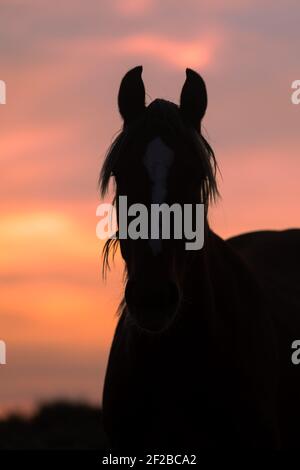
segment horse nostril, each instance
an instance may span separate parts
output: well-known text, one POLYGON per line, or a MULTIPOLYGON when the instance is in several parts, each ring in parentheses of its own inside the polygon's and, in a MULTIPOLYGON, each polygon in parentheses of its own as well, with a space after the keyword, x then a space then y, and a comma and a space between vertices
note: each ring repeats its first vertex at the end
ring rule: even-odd
POLYGON ((147 330, 156 331, 160 331, 168 326, 176 314, 179 303, 179 292, 175 283, 171 281, 151 282, 147 283, 136 281, 128 280, 125 291, 125 299, 130 314, 139 326, 147 330))
POLYGON ((157 284, 143 284, 136 281, 128 280, 125 291, 125 299, 128 305, 134 303, 136 307, 141 306, 152 306, 154 309, 156 306, 160 308, 162 307, 166 308, 176 306, 179 300, 179 294, 178 289, 175 283, 171 281, 168 281, 157 284))

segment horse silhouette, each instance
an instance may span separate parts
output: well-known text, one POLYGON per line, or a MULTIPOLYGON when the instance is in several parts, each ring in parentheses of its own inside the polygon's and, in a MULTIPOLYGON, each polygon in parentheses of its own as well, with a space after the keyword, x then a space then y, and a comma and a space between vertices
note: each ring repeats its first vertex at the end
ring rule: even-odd
POLYGON ((300 338, 300 230, 254 232, 223 240, 210 229, 207 216, 209 203, 218 196, 216 177, 217 166, 213 150, 201 133, 201 123, 207 107, 207 93, 204 80, 193 70, 187 69, 179 105, 158 98, 146 106, 141 65, 131 70, 124 76, 119 89, 118 106, 125 126, 108 151, 99 179, 102 195, 106 193, 111 175, 116 179, 115 203, 118 208, 118 196, 126 195, 130 204, 141 202, 148 207, 153 201, 153 185, 160 188, 156 193, 156 202, 205 204, 205 241, 202 250, 186 251, 183 239, 159 240, 155 251, 149 240, 111 239, 105 244, 104 267, 108 266, 109 253, 119 245, 126 269, 126 286, 108 362, 103 397, 104 424, 113 449, 139 450, 186 450, 223 448, 266 449, 295 448, 300 447, 300 368, 291 361, 293 341, 300 338), (160 175, 162 170, 165 175, 162 182, 153 181, 153 174, 160 175), (172 152, 172 163, 166 156, 172 152), (150 167, 158 170, 149 174, 150 167))

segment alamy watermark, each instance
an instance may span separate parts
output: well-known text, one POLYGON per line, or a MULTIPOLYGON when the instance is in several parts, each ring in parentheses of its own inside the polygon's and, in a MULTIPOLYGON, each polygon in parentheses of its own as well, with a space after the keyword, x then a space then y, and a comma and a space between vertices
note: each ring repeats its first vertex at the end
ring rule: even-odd
POLYGON ((291 85, 291 88, 295 90, 292 94, 291 96, 291 100, 294 105, 298 105, 300 102, 300 80, 294 80, 291 85))
POLYGON ((156 252, 160 250, 160 241, 163 239, 185 239, 185 250, 200 250, 204 244, 204 231, 205 211, 204 204, 182 204, 175 203, 169 206, 167 203, 155 204, 150 204, 150 214, 147 206, 141 203, 136 203, 128 206, 127 201, 127 196, 120 196, 118 199, 118 218, 116 206, 108 203, 103 203, 98 206, 96 211, 96 215, 101 218, 96 227, 96 234, 99 239, 116 238, 117 230, 119 239, 130 239, 135 240, 140 239, 149 240, 152 248, 156 252))
POLYGON ((299 365, 300 363, 300 340, 294 340, 291 346, 292 349, 294 349, 294 352, 292 353, 291 360, 294 365, 299 365))
POLYGON ((2 105, 6 104, 6 83, 2 80, 0 80, 0 105, 2 105))
POLYGON ((6 343, 2 340, 0 340, 0 365, 5 365, 6 363, 6 343))

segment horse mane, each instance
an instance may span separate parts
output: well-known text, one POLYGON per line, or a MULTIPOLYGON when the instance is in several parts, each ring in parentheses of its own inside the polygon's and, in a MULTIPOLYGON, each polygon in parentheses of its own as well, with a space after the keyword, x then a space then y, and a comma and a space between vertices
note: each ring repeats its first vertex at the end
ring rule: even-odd
MULTIPOLYGON (((141 144, 145 145, 149 142, 150 136, 158 135, 172 147, 172 142, 177 139, 182 139, 190 149, 195 158, 196 167, 201 175, 201 180, 199 189, 200 193, 200 200, 205 206, 207 212, 209 202, 216 201, 219 195, 216 178, 218 168, 214 152, 212 148, 203 135, 191 127, 186 125, 181 115, 179 106, 169 101, 161 99, 155 99, 145 110, 140 116, 128 125, 123 128, 113 141, 106 153, 104 162, 99 176, 98 185, 102 199, 106 195, 111 177, 115 175, 118 170, 119 165, 129 156, 126 154, 128 149, 141 144)), ((109 258, 111 251, 114 258, 118 245, 118 233, 115 238, 111 238, 106 241, 103 250, 103 259, 102 272, 104 279, 108 270, 110 270, 109 258)), ((115 197, 113 203, 115 204, 115 197)))

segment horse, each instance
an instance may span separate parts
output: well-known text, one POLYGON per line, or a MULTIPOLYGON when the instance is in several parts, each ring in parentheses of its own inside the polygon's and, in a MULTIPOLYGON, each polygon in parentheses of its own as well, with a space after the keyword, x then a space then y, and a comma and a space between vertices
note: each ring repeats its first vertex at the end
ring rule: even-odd
POLYGON ((105 244, 103 266, 109 269, 109 254, 119 246, 125 267, 125 292, 119 308, 119 317, 109 355, 103 391, 103 407, 104 425, 112 449, 130 451, 179 451, 211 449, 283 449, 300 447, 300 368, 291 361, 293 342, 300 338, 300 230, 259 231, 223 239, 210 228, 208 214, 209 204, 218 198, 217 173, 218 169, 214 152, 202 133, 202 123, 207 107, 207 89, 203 78, 195 71, 187 69, 179 105, 163 99, 155 99, 146 107, 141 65, 128 71, 121 81, 118 96, 118 106, 123 122, 122 130, 108 150, 99 178, 101 194, 105 195, 112 176, 115 182, 115 204, 118 209, 119 196, 126 196, 130 204, 143 203, 149 208, 153 201, 170 204, 204 204, 204 246, 199 250, 186 250, 184 240, 175 238, 154 240, 111 237, 105 244))

